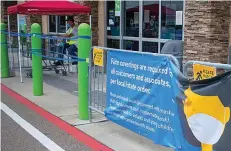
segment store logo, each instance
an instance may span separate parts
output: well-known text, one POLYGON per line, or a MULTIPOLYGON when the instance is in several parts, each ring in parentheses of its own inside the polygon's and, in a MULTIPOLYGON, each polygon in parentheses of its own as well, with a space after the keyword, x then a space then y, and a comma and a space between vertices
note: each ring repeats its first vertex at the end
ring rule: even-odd
POLYGON ((38 9, 28 9, 28 11, 38 11, 38 9))

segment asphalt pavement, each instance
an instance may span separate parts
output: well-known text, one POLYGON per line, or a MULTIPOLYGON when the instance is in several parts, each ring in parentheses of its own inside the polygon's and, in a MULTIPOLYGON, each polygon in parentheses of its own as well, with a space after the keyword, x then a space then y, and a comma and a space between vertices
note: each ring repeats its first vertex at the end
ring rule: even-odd
POLYGON ((43 151, 52 150, 56 151, 58 150, 63 151, 61 150, 70 151, 88 151, 92 150, 87 147, 87 146, 80 142, 79 142, 71 136, 66 133, 42 117, 10 97, 1 90, 1 151, 43 151))

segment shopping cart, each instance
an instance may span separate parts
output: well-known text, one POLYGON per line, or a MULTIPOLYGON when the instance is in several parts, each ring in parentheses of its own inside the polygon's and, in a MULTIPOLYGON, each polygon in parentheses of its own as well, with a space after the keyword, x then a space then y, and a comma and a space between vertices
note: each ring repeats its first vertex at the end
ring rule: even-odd
MULTIPOLYGON (((67 69, 69 65, 69 57, 64 54, 63 54, 60 52, 59 51, 59 47, 63 47, 62 44, 65 41, 60 41, 56 39, 43 39, 42 44, 42 55, 43 67, 43 71, 55 71, 56 74, 59 74, 61 71, 63 76, 67 76, 67 69), (65 58, 67 61, 60 65, 55 65, 54 62, 57 61, 60 55, 63 55, 63 58, 65 58)), ((32 78, 32 67, 27 73, 27 77, 32 78)), ((30 53, 30 57, 32 58, 32 53, 30 53)))

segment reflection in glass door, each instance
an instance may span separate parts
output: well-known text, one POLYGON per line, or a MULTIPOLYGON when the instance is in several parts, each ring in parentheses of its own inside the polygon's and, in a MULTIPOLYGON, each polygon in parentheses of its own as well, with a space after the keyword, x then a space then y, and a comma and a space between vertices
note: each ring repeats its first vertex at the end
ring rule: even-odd
POLYGON ((139 51, 139 41, 125 40, 124 41, 124 49, 129 50, 135 51, 139 51))
POLYGON ((140 15, 139 10, 140 2, 138 1, 124 1, 124 17, 123 24, 124 28, 123 33, 123 49, 137 51, 139 51, 140 31, 140 26, 139 22, 140 15))
POLYGON ((162 1, 161 4, 161 39, 167 39, 178 40, 182 40, 183 30, 183 1, 162 1))
POLYGON ((143 1, 143 24, 142 28, 143 34, 143 38, 158 38, 159 30, 159 1, 143 1))
POLYGON ((142 50, 143 52, 147 52, 158 53, 158 43, 156 42, 144 42, 143 40, 142 45, 142 50))
MULTIPOLYGON (((120 41, 120 48, 130 50, 156 53, 160 53, 163 46, 166 41, 171 40, 183 40, 183 30, 184 22, 183 18, 184 6, 184 1, 177 1, 169 0, 171 1, 161 0, 153 0, 151 1, 147 0, 145 1, 121 1, 121 15, 116 19, 114 10, 115 5, 115 1, 107 1, 107 35, 107 39, 116 39, 120 41)), ((110 45, 110 41, 108 41, 110 45)))
POLYGON ((158 49, 159 27, 159 1, 157 0, 155 1, 125 1, 124 4, 124 30, 123 35, 124 33, 123 39, 124 43, 123 44, 123 48, 128 50, 139 51, 158 53, 158 49))
POLYGON ((142 10, 142 46, 142 50, 143 52, 147 52, 158 53, 158 48, 159 42, 158 44, 159 34, 159 0, 155 0, 153 1, 143 1, 142 10))
POLYGON ((124 1, 124 11, 125 9, 124 18, 124 36, 135 37, 139 37, 139 1, 124 1))
POLYGON ((120 36, 120 16, 118 15, 116 15, 115 10, 115 1, 107 1, 107 35, 114 36, 120 36))

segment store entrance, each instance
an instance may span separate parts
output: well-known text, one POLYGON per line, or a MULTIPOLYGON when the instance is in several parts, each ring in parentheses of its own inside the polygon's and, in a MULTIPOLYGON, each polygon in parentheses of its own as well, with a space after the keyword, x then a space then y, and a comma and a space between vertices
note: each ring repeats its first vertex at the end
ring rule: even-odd
POLYGON ((129 50, 138 51, 149 52, 158 53, 158 42, 154 42, 158 40, 159 32, 158 28, 159 24, 159 1, 125 1, 124 4, 124 14, 125 18, 124 23, 124 34, 125 36, 123 37, 124 41, 124 48, 129 50))
POLYGON ((151 1, 121 1, 121 13, 118 17, 115 12, 109 10, 113 10, 113 1, 107 2, 109 8, 108 15, 107 38, 110 45, 112 41, 116 41, 120 48, 128 50, 137 51, 157 53, 161 53, 161 48, 163 47, 164 43, 170 40, 183 40, 183 5, 184 1, 172 1, 155 0, 151 1))

